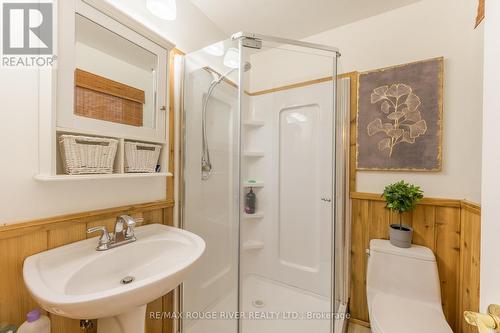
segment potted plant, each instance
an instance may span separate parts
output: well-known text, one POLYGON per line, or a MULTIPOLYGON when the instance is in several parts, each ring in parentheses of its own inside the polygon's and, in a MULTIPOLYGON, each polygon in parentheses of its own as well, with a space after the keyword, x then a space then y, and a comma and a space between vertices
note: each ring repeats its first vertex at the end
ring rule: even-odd
POLYGON ((403 225, 402 216, 404 212, 408 212, 413 210, 418 202, 423 198, 423 191, 417 186, 401 181, 396 183, 386 186, 382 195, 386 202, 386 208, 398 213, 399 219, 399 224, 391 224, 389 228, 390 242, 395 246, 402 248, 407 248, 411 247, 413 233, 413 229, 411 227, 403 225))

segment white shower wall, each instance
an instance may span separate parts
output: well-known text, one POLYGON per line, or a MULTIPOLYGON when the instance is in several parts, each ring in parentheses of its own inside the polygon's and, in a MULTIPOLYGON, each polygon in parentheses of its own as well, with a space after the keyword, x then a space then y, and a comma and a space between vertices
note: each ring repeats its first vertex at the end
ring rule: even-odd
MULTIPOLYGON (((332 197, 332 116, 333 112, 332 81, 304 87, 248 97, 250 107, 246 119, 263 121, 265 125, 259 128, 245 127, 244 151, 260 152, 264 155, 259 158, 245 158, 243 162, 243 172, 247 179, 262 181, 265 187, 255 190, 258 202, 256 211, 264 217, 252 219, 243 218, 241 222, 241 235, 242 249, 241 253, 242 291, 245 299, 245 284, 248 279, 252 280, 254 275, 324 297, 331 297, 332 250, 332 202, 328 202, 332 197), (245 244, 261 244, 261 247, 245 247, 245 244)), ((329 311, 329 302, 323 311, 329 311)))

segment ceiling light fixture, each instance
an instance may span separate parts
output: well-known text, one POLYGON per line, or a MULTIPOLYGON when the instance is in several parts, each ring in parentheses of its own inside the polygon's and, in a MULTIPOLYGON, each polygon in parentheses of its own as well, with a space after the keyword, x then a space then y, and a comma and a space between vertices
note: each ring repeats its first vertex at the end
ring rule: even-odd
POLYGON ((154 15, 164 20, 175 20, 177 15, 176 0, 146 0, 146 6, 149 11, 154 15))

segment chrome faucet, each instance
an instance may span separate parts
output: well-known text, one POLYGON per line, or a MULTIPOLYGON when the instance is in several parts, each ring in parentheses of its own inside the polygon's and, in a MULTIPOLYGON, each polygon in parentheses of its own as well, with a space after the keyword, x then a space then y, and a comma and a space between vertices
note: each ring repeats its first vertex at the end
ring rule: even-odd
POLYGON ((105 251, 113 248, 131 243, 137 240, 134 233, 134 228, 137 223, 141 223, 145 220, 143 218, 139 218, 135 219, 127 215, 122 215, 117 217, 115 226, 114 233, 110 234, 105 226, 100 226, 88 229, 86 233, 91 233, 100 231, 102 233, 98 241, 97 251, 105 251))

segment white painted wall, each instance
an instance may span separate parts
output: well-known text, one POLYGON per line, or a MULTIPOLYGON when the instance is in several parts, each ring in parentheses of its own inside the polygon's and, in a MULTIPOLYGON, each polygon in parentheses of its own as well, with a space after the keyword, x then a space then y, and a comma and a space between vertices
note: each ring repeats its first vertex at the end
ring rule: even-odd
POLYGON ((500 251, 498 239, 500 232, 500 213, 498 206, 500 199, 500 153, 498 133, 500 132, 500 100, 497 95, 500 88, 500 42, 498 35, 500 28, 500 1, 487 1, 487 17, 485 25, 484 68, 484 99, 483 122, 483 151, 482 208, 481 279, 481 308, 484 312, 489 304, 500 304, 500 288, 498 283, 500 279, 500 268, 498 255, 500 251))
POLYGON ((165 197, 166 182, 164 178, 140 179, 121 179, 75 182, 48 183, 37 181, 33 178, 38 171, 38 70, 26 69, 0 69, 0 99, 2 103, 0 110, 0 150, 2 154, 0 161, 0 224, 13 223, 24 220, 47 217, 63 214, 85 211, 164 199, 165 197))
MULTIPOLYGON (((464 0, 423 0, 417 3, 392 11, 344 26, 307 38, 307 41, 338 46, 342 54, 339 64, 339 72, 364 71, 441 56, 445 56, 444 138, 443 145, 443 171, 438 173, 358 172, 358 191, 380 193, 387 184, 402 179, 421 185, 428 197, 465 198, 477 202, 481 201, 481 139, 483 36, 482 28, 473 31, 473 26, 477 5, 476 1, 464 0)), ((311 63, 307 66, 296 66, 304 57, 298 53, 295 57, 290 56, 291 52, 277 51, 268 51, 252 57, 252 82, 251 91, 265 89, 302 80, 312 79, 330 75, 328 66, 311 63)))

